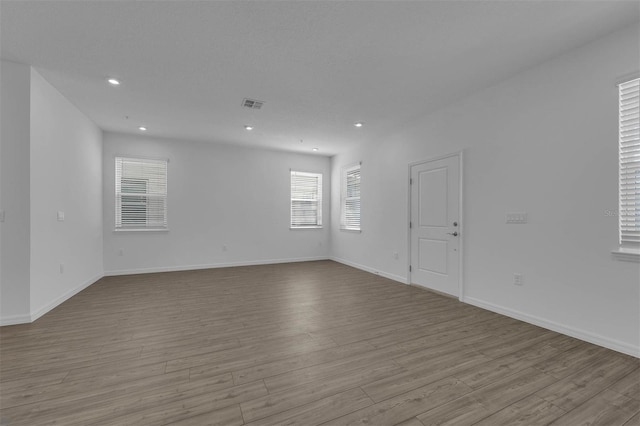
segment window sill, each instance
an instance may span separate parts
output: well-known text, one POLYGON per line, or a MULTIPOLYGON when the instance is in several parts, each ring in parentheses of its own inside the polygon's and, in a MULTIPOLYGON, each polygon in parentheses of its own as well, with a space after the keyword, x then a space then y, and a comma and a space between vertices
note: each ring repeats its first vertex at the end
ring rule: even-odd
POLYGON ((356 229, 340 228, 340 231, 350 233, 358 233, 358 234, 362 232, 360 229, 356 229))
POLYGON ((157 229, 148 229, 144 228, 146 229, 114 229, 113 232, 116 233, 139 232, 169 232, 169 228, 157 229))
POLYGON ((613 258, 620 261, 636 262, 640 264, 640 248, 621 248, 612 251, 613 258))
POLYGON ((293 230, 301 230, 318 229, 322 229, 322 226, 301 226, 297 227, 291 227, 288 229, 293 230))

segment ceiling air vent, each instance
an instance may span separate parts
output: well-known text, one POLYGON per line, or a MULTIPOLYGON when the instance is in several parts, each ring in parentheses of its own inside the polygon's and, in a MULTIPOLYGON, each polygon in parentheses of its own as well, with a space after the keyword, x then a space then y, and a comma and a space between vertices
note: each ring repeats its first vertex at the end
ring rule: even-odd
POLYGON ((247 98, 244 98, 242 103, 243 107, 246 107, 252 109, 259 109, 263 106, 264 102, 247 98))

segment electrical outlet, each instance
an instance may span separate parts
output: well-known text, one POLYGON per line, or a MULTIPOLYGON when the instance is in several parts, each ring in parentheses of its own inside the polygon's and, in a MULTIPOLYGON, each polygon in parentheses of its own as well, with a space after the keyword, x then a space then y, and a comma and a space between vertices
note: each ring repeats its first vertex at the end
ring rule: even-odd
POLYGON ((0 210, 0 222, 4 222, 5 220, 5 210, 0 210))
POLYGON ((60 274, 63 274, 64 272, 64 264, 60 264, 59 267, 60 274))
POLYGON ((124 251, 121 247, 119 250, 118 248, 118 256, 122 256, 124 255, 124 251))
POLYGON ((506 214, 506 223, 509 224, 523 224, 527 223, 528 219, 527 214, 526 212, 509 212, 507 213, 506 214))
POLYGON ((229 251, 228 250, 226 245, 223 245, 222 247, 222 251, 225 252, 229 251))
POLYGON ((398 260, 399 259, 399 255, 398 252, 394 252, 393 256, 395 260, 398 260))
POLYGON ((514 273, 514 277, 513 284, 518 286, 522 286, 524 283, 524 275, 520 273, 514 273))
POLYGON ((65 215, 64 211, 58 211, 57 214, 57 219, 59 222, 63 222, 65 219, 65 215))

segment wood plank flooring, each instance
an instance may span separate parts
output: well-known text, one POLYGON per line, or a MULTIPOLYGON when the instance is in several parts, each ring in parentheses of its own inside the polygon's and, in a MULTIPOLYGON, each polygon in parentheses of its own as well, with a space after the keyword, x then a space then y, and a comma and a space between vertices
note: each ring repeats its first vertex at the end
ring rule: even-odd
POLYGON ((640 426, 640 360, 468 305, 434 293, 401 284, 330 261, 323 261, 104 278, 32 324, 0 328, 0 425, 251 425, 393 425, 416 426, 447 425, 577 425, 640 426))

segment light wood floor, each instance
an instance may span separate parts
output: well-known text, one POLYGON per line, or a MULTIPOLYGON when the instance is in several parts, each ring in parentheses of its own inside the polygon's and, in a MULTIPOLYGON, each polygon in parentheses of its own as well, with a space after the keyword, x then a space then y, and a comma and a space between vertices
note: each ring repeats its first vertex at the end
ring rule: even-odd
POLYGON ((13 425, 301 425, 400 425, 409 426, 445 425, 640 425, 640 363, 637 359, 467 305, 451 299, 328 261, 245 267, 104 278, 32 324, 4 327, 0 331, 0 401, 2 424, 13 425))

